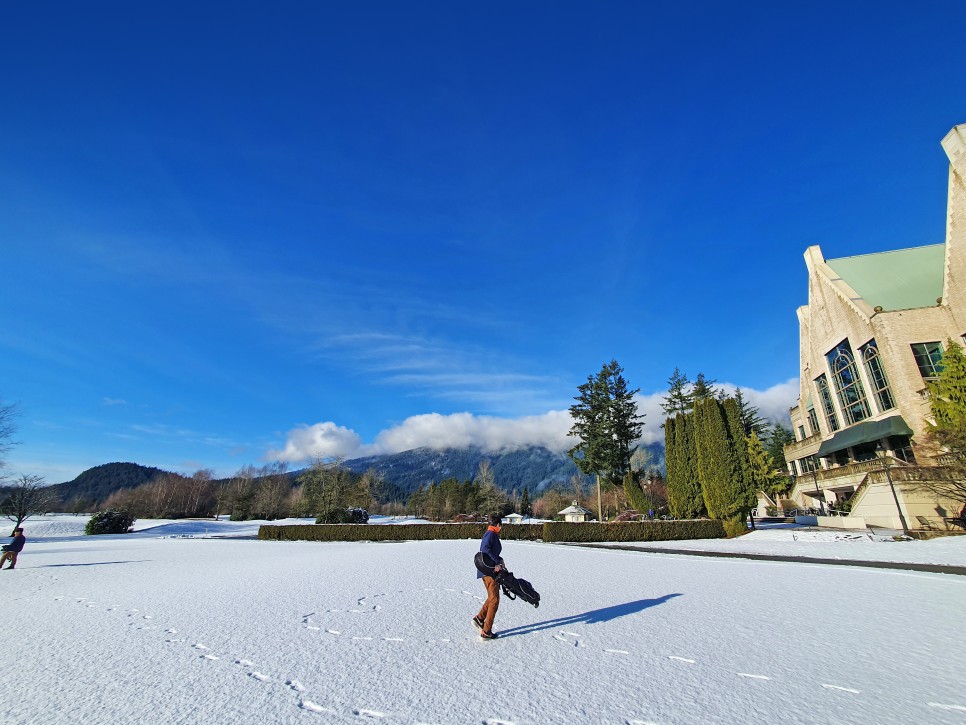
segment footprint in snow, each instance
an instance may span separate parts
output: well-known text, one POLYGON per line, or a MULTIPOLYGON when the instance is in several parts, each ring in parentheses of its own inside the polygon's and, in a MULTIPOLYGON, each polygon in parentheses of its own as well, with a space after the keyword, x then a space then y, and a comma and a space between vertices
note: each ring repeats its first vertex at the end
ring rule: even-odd
POLYGON ((169 634, 176 634, 177 632, 175 629, 171 628, 170 629, 166 629, 165 632, 169 634))
POLYGON ((286 680, 285 685, 295 692, 300 692, 304 691, 304 686, 297 680, 286 680))
POLYGON ((270 677, 256 671, 248 672, 248 676, 253 678, 262 682, 266 682, 270 680, 270 677))
POLYGON ((357 716, 363 717, 378 718, 382 718, 386 717, 386 713, 378 711, 366 709, 353 709, 353 714, 357 716))
POLYGON ((220 658, 214 655, 208 654, 203 654, 205 655, 201 655, 201 658, 208 660, 219 660, 220 658))
POLYGON ((945 704, 941 703, 929 702, 927 706, 931 707, 946 710, 955 711, 966 712, 966 706, 951 704, 945 704))
POLYGON ((754 674, 738 672, 737 671, 736 675, 740 677, 751 679, 770 681, 770 677, 763 675, 754 674))
POLYGON ((829 684, 822 684, 823 688, 855 694, 860 694, 860 691, 851 688, 829 684))
POLYGON ((300 708, 316 713, 323 713, 336 714, 336 711, 332 709, 315 703, 309 700, 300 700, 299 705, 300 708))
POLYGON ((246 659, 236 659, 234 663, 244 667, 251 667, 254 663, 246 659))
POLYGON ((194 643, 193 648, 201 650, 205 650, 210 649, 202 643, 194 643))
POLYGON ((482 721, 482 725, 516 725, 511 721, 507 720, 495 719, 486 719, 482 721))

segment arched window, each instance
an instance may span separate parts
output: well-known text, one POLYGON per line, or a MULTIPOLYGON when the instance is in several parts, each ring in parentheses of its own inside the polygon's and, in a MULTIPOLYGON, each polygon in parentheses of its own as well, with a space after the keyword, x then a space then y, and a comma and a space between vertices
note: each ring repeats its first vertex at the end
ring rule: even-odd
POLYGON ((833 433, 840 428, 838 418, 834 407, 826 377, 823 373, 815 381, 829 430, 833 433))
POLYGON ((869 417, 870 413, 865 394, 848 340, 845 340, 828 353, 827 357, 839 403, 848 425, 856 423, 869 417))
POLYGON ((891 392, 888 380, 877 347, 876 341, 874 339, 861 348, 863 359, 879 410, 883 412, 895 408, 895 402, 891 392))

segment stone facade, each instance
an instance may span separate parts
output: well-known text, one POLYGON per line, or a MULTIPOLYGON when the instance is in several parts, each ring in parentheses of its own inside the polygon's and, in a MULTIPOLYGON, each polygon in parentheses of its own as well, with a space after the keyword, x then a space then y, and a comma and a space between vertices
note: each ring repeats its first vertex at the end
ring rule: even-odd
POLYGON ((881 524, 915 528, 913 510, 929 510, 937 520, 956 503, 926 500, 910 486, 896 486, 892 480, 879 480, 885 467, 923 466, 931 462, 922 444, 929 408, 926 390, 930 351, 935 356, 937 342, 945 349, 949 339, 962 344, 966 335, 966 124, 953 128, 941 143, 950 161, 946 237, 942 244, 827 261, 817 245, 804 253, 808 276, 808 304, 798 309, 800 332, 800 396, 790 413, 796 441, 785 448, 790 473, 797 478, 790 497, 796 506, 824 509, 852 497, 852 513, 865 502, 866 513, 881 524))

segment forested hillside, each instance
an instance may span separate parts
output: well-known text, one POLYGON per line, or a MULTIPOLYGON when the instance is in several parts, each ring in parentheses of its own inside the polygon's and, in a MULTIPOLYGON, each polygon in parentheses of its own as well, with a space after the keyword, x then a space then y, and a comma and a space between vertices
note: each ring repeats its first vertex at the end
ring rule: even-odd
POLYGON ((105 499, 116 490, 135 488, 167 472, 160 469, 127 462, 116 462, 96 466, 85 471, 72 481, 55 485, 51 487, 69 509, 71 502, 94 503, 105 499))

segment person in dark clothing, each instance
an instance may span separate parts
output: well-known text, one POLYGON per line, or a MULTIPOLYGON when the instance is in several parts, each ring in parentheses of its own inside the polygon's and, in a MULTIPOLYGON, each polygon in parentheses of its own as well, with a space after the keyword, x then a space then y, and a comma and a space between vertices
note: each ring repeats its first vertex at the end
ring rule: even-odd
MULTIPOLYGON (((486 576, 481 572, 477 570, 477 578, 482 578, 487 592, 487 598, 478 614, 473 619, 474 625, 481 630, 481 639, 495 639, 498 635, 492 632, 493 621, 499 606, 500 596, 500 586, 494 577, 486 576)), ((498 573, 505 567, 501 556, 502 546, 499 535, 501 529, 502 519, 499 515, 494 514, 489 516, 488 521, 489 525, 481 540, 480 551, 488 555, 492 561, 499 562, 493 573, 498 573)))
POLYGON ((22 527, 14 530, 14 537, 12 542, 2 547, 3 554, 0 558, 0 569, 5 561, 9 560, 10 564, 6 569, 14 569, 17 561, 18 555, 23 549, 25 542, 25 538, 22 527))

